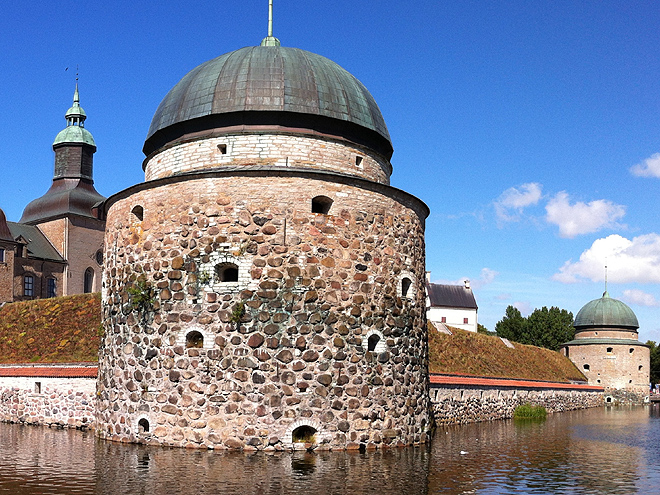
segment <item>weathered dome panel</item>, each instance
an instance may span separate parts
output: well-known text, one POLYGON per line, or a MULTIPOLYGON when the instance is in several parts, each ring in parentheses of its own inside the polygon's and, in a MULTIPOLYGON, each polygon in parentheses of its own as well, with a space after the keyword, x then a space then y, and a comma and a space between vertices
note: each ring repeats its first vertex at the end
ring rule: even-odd
POLYGON ((638 320, 632 309, 622 302, 616 299, 611 298, 606 291, 602 298, 591 301, 582 307, 576 316, 574 322, 575 328, 586 327, 610 327, 639 328, 638 320))
POLYGON ((216 126, 217 122, 209 121, 184 130, 183 123, 211 116, 223 116, 221 126, 252 124, 274 124, 333 132, 349 137, 360 132, 375 133, 371 141, 379 141, 377 147, 383 148, 385 154, 391 154, 391 142, 384 119, 373 97, 362 83, 341 67, 325 57, 295 48, 266 46, 243 48, 208 61, 189 72, 163 99, 152 120, 144 150, 148 154, 191 130, 197 131, 216 126), (259 112, 259 119, 246 118, 245 112, 259 112), (286 113, 286 118, 273 116, 286 113))

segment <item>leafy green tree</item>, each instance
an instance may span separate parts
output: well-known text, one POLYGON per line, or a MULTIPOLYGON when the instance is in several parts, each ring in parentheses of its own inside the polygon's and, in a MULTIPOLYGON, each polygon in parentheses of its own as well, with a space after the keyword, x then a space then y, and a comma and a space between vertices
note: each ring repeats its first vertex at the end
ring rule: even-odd
POLYGON ((645 343, 650 347, 650 382, 654 384, 660 383, 660 345, 657 345, 655 341, 650 341, 650 340, 645 343))
POLYGON ((496 331, 497 335, 519 343, 532 345, 558 350, 562 344, 574 338, 573 316, 571 312, 555 307, 537 309, 526 318, 522 316, 518 309, 510 305, 506 310, 505 316, 496 325, 496 331))
POLYGON ((525 331, 526 319, 521 314, 519 310, 510 304, 506 309, 504 318, 496 324, 495 329, 497 336, 518 342, 522 342, 521 340, 525 331))
POLYGON ((486 335, 495 336, 496 334, 496 332, 492 331, 490 331, 483 325, 479 323, 478 324, 477 333, 486 335))

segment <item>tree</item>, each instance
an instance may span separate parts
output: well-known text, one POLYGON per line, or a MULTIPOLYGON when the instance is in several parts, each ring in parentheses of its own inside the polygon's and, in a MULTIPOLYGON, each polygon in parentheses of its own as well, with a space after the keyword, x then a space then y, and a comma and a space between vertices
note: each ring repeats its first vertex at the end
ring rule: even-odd
POLYGON ((645 342, 650 348, 650 382, 655 384, 660 382, 660 346, 654 341, 649 341, 645 342))
POLYGON ((492 331, 490 331, 483 325, 479 323, 478 324, 477 333, 486 335, 493 336, 497 335, 496 332, 492 331))
POLYGON ((504 318, 496 324, 496 331, 497 335, 519 343, 532 345, 558 350, 562 344, 574 338, 573 316, 571 312, 555 307, 537 309, 526 318, 522 316, 519 310, 512 306, 508 306, 504 318))
POLYGON ((525 330, 526 322, 525 318, 523 318, 519 310, 510 304, 506 309, 505 316, 496 324, 495 329, 497 336, 511 340, 521 342, 525 330))

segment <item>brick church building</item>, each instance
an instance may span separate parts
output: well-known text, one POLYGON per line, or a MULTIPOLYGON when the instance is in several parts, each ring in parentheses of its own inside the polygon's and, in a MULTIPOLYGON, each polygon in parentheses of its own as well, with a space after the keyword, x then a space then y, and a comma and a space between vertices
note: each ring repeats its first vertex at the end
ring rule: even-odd
POLYGON ((41 197, 34 200, 27 205, 18 223, 8 221, 0 208, 0 304, 10 302, 99 291, 101 282, 102 249, 105 222, 96 218, 94 206, 105 199, 94 189, 93 172, 93 156, 96 146, 93 136, 84 126, 86 115, 79 103, 79 94, 77 84, 72 105, 65 115, 68 125, 56 136, 53 146, 55 161, 53 180, 50 189, 41 197))

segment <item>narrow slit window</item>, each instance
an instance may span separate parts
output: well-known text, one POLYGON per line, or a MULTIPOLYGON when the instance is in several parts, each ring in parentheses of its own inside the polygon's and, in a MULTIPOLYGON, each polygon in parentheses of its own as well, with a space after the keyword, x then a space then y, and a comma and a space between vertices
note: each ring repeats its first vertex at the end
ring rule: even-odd
POLYGON ((376 347, 380 340, 380 336, 376 334, 372 334, 368 339, 368 349, 366 349, 370 352, 374 352, 376 348, 376 347))
POLYGON ((91 268, 87 268, 84 274, 84 283, 83 292, 86 293, 91 293, 93 292, 94 282, 94 272, 92 268, 90 267, 91 268))
POLYGON ((355 161, 356 167, 361 168, 363 167, 363 157, 359 156, 356 156, 355 161))
POLYGON ((51 298, 56 296, 56 279, 50 277, 47 281, 47 298, 51 298))
POLYGON ((41 394, 42 392, 42 386, 41 382, 34 382, 34 393, 37 394, 41 394))
POLYGON ((324 196, 317 196, 312 199, 312 206, 311 204, 312 213, 328 214, 334 201, 328 197, 324 196))
POLYGON ((412 282, 410 278, 406 277, 403 277, 401 283, 401 293, 403 298, 409 297, 410 291, 411 285, 412 287, 412 282))

